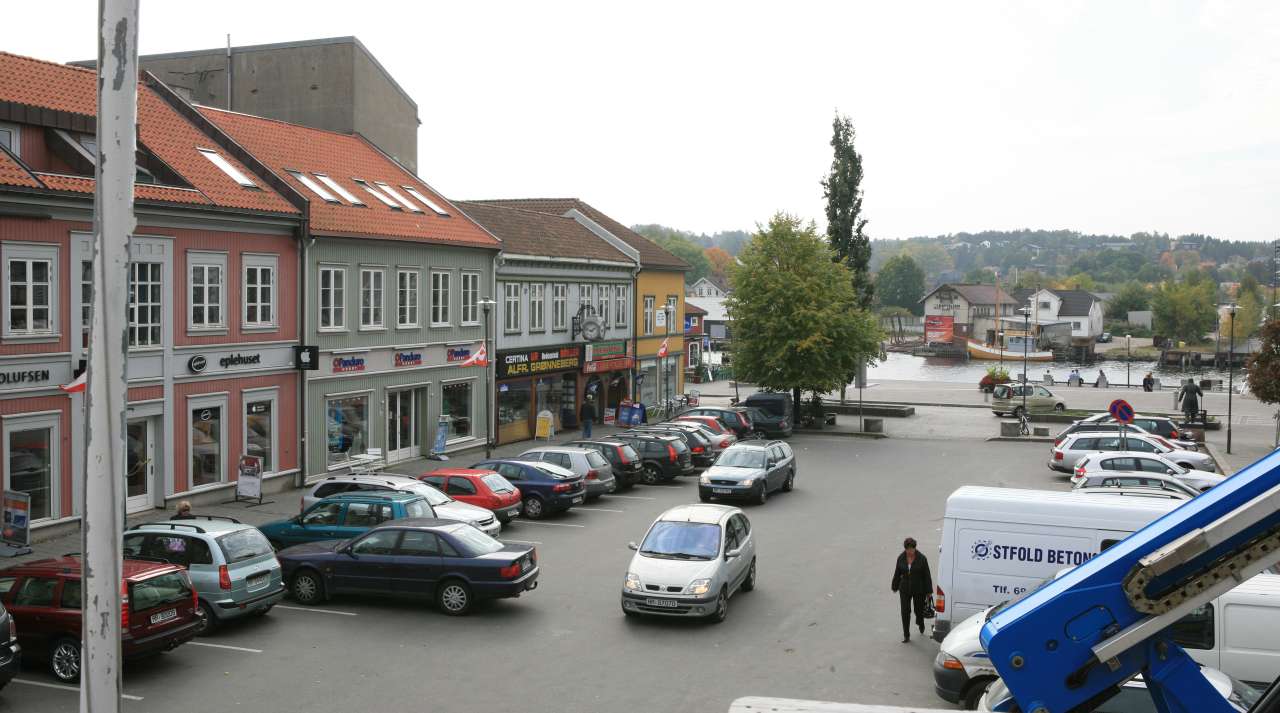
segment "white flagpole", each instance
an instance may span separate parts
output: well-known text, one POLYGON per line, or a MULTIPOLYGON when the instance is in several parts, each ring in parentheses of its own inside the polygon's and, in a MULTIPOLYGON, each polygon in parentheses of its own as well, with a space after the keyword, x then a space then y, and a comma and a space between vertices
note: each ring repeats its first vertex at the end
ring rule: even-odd
POLYGON ((95 246, 87 395, 87 432, 82 534, 84 593, 80 703, 81 713, 116 713, 120 710, 121 680, 121 574, 122 490, 125 468, 126 377, 128 314, 128 239, 135 227, 134 197, 137 108, 137 26, 140 0, 100 0, 98 51, 97 157, 95 199, 95 246))

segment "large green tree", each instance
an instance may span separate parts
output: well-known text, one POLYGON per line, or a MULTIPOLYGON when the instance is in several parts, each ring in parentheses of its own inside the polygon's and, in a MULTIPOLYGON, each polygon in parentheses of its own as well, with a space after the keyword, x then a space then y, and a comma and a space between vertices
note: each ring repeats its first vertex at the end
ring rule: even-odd
POLYGON ((1174 339, 1193 343, 1202 341, 1207 333, 1214 329, 1217 321, 1214 286, 1211 282, 1194 278, 1179 282, 1165 281, 1155 292, 1151 301, 1154 331, 1159 335, 1174 339))
POLYGON ((1260 335, 1261 341, 1260 351, 1249 358, 1246 368, 1248 386, 1253 395, 1264 403, 1273 404, 1280 403, 1280 320, 1272 319, 1262 326, 1260 335))
POLYGON ((863 196, 860 184, 863 178, 862 161, 854 146, 855 132, 850 119, 838 114, 834 117, 831 143, 834 153, 829 175, 821 181, 826 202, 827 238, 835 259, 848 267, 852 274, 852 281, 858 305, 865 308, 871 305, 873 294, 873 285, 869 269, 871 254, 870 242, 864 231, 867 220, 862 217, 863 196))
POLYGON ((825 393, 845 386, 860 364, 868 363, 879 351, 880 329, 868 311, 859 306, 848 267, 831 259, 831 250, 817 234, 812 222, 804 226, 800 219, 780 212, 756 233, 738 257, 743 263, 732 272, 733 293, 725 301, 733 326, 734 377, 769 390, 792 391, 797 413, 801 413, 801 391, 825 393))
POLYGON ((698 280, 711 274, 712 270, 703 248, 684 237, 677 235, 669 235, 654 240, 661 246, 682 259, 692 267, 685 275, 686 283, 692 284, 698 280))
POLYGON ((885 306, 898 307, 908 310, 913 314, 922 314, 923 306, 920 301, 925 291, 925 273, 908 254, 900 253, 887 261, 876 276, 875 291, 880 304, 885 306))
POLYGON ((1106 316, 1112 319, 1121 320, 1127 320, 1129 311, 1140 311, 1149 309, 1151 299, 1150 290, 1143 284, 1135 280, 1127 281, 1113 296, 1112 299, 1108 302, 1106 316))

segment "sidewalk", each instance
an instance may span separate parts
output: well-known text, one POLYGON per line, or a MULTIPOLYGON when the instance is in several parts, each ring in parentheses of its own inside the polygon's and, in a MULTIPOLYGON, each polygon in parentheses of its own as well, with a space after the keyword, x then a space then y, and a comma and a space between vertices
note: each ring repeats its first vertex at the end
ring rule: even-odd
MULTIPOLYGON (((194 514, 226 516, 256 526, 297 515, 300 510, 301 497, 306 488, 288 488, 282 491, 265 495, 261 507, 247 502, 235 503, 220 502, 212 505, 199 504, 193 508, 194 514)), ((81 532, 78 527, 74 532, 44 540, 33 542, 31 554, 12 558, 0 558, 0 569, 31 560, 82 552, 81 532)), ((484 449, 480 448, 453 455, 448 462, 421 458, 394 464, 383 471, 389 473, 416 475, 447 467, 465 467, 484 459, 484 449)), ((126 528, 142 523, 167 520, 176 513, 176 509, 150 510, 129 516, 126 521, 126 528)), ((493 457, 512 457, 537 446, 547 444, 546 440, 532 440, 494 447, 493 457)), ((596 425, 593 429, 593 437, 603 437, 624 429, 611 426, 596 425)), ((580 439, 580 429, 559 433, 553 442, 560 443, 580 439)), ((227 499, 231 497, 232 491, 227 491, 227 499)))

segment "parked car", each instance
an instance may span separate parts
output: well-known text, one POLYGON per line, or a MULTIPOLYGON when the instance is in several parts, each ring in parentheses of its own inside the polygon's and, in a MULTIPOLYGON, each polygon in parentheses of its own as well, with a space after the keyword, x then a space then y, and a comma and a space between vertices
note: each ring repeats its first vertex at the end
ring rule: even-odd
POLYGON ((651 524, 640 544, 629 542, 629 547, 636 552, 627 568, 621 596, 621 606, 625 615, 649 614, 663 616, 705 617, 714 622, 722 621, 727 617, 729 598, 738 591, 752 591, 756 585, 756 543, 750 522, 740 509, 722 505, 693 504, 677 506, 666 511, 651 524))
POLYGON ((710 432, 716 437, 712 439, 712 444, 720 450, 726 449, 739 440, 734 430, 724 425, 718 417, 701 415, 682 415, 670 421, 674 423, 693 423, 710 432))
POLYGON ((1096 341, 1099 343, 1108 343, 1112 342, 1113 338, 1112 334, 1108 332, 1103 332, 1098 335, 1096 341))
POLYGON ((527 450, 518 456, 519 461, 539 461, 559 466, 585 478, 587 501, 594 500, 616 489, 616 483, 612 468, 607 460, 595 450, 560 446, 546 446, 527 450))
MULTIPOLYGON (((1145 431, 1172 441, 1181 439, 1184 445, 1188 444, 1195 445, 1194 441, 1183 439, 1179 425, 1172 418, 1161 416, 1155 416, 1140 414, 1135 414, 1132 425, 1140 428, 1145 431)), ((1107 411, 1081 419, 1077 424, 1110 424, 1117 423, 1107 411)), ((1191 451, 1196 448, 1186 448, 1191 451)))
MULTIPOLYGON (((1146 686, 1141 674, 1122 684, 1118 693, 1092 709, 1093 713, 1157 713, 1157 707, 1146 686)), ((1209 682, 1228 702, 1233 710, 1245 713, 1262 697, 1262 692, 1239 681, 1216 669, 1201 666, 1201 672, 1209 682)), ((1011 696, 1002 679, 995 679, 979 702, 978 711, 1004 710, 1008 709, 1005 703, 1011 696)))
POLYGON ((1136 418, 1133 424, 1124 427, 1107 416, 1105 421, 1095 416, 1074 423, 1056 436, 1054 442, 1059 442, 1070 434, 1080 432, 1108 433, 1133 432, 1145 433, 1161 437, 1174 446, 1183 450, 1200 451, 1199 446, 1196 442, 1160 434, 1160 430, 1179 433, 1171 420, 1163 418, 1147 417, 1136 418))
MULTIPOLYGON (((0 571, 0 597, 9 614, 24 656, 47 661, 51 673, 62 683, 75 683, 80 677, 82 629, 82 564, 79 557, 68 556, 24 563, 0 571)), ((198 598, 186 571, 174 564, 124 559, 122 563, 122 628, 121 653, 125 659, 138 658, 173 649, 193 638, 200 625, 197 614, 198 598)))
POLYGON ((1063 411, 1066 407, 1062 400, 1046 387, 1033 384, 997 384, 992 391, 991 411, 998 416, 1012 415, 1017 416, 1022 412, 1025 398, 1026 409, 1031 412, 1063 411))
POLYGON ((792 435, 794 425, 793 402, 790 394, 774 392, 761 392, 749 395, 742 405, 759 408, 759 413, 751 415, 753 430, 772 438, 786 438, 792 435))
POLYGON ((1052 445, 1048 465, 1051 469, 1070 473, 1074 473, 1074 467, 1084 456, 1095 453, 1133 452, 1160 455, 1184 468, 1215 472, 1217 464, 1209 454, 1175 449, 1168 442, 1150 434, 1140 433, 1129 433, 1123 435, 1116 433, 1077 432, 1070 435, 1060 443, 1052 445))
POLYGON ((167 562, 186 568, 198 596, 197 614, 200 620, 199 634, 209 633, 223 622, 247 616, 266 614, 285 594, 280 565, 273 553, 273 546, 258 529, 229 518, 213 516, 198 516, 192 519, 139 524, 126 531, 123 536, 123 557, 167 562))
POLYGON ((655 424, 636 426, 632 430, 636 432, 646 433, 656 433, 674 436, 683 440, 688 449, 694 467, 707 467, 714 459, 710 434, 691 424, 679 424, 671 422, 663 422, 655 424))
POLYGON ((794 453, 788 444, 782 441, 745 441, 734 445, 723 453, 713 466, 701 475, 699 481, 699 497, 702 502, 709 502, 714 498, 750 499, 760 504, 767 502, 769 493, 776 490, 792 491, 796 475, 796 461, 794 453))
POLYGON ((436 517, 470 523, 488 534, 495 536, 500 532, 501 526, 493 512, 483 507, 455 500, 446 494, 414 477, 395 474, 383 474, 365 475, 342 474, 328 477, 313 486, 302 498, 303 510, 324 497, 344 493, 389 492, 408 492, 422 496, 432 508, 436 517))
POLYGON ((649 485, 670 481, 679 476, 691 474, 695 471, 691 454, 683 439, 674 436, 651 432, 627 431, 613 434, 610 438, 630 444, 642 459, 641 482, 649 485))
MULTIPOLYGON (((1201 491, 1195 487, 1172 476, 1153 473, 1125 473, 1106 471, 1085 472, 1082 477, 1072 477, 1073 491, 1085 489, 1124 488, 1143 488, 1178 493, 1189 499, 1199 495, 1201 491)), ((1087 459, 1097 456, 1088 456, 1087 459)))
POLYGON ((311 543, 289 548, 279 554, 293 598, 302 605, 316 605, 335 595, 356 594, 416 599, 432 598, 443 613, 454 616, 468 614, 477 600, 519 596, 524 592, 536 588, 539 569, 533 545, 504 544, 466 523, 428 518, 409 518, 384 524, 350 540, 311 543))
POLYGON ((472 465, 472 469, 494 470, 521 490, 524 516, 536 520, 556 512, 564 511, 585 501, 586 491, 585 478, 551 463, 522 461, 515 459, 481 461, 472 465))
POLYGON ((0 689, 4 688, 13 678, 21 672, 22 649, 17 637, 16 624, 0 602, 0 689))
POLYGON ((400 491, 388 492, 360 492, 335 495, 321 500, 297 516, 265 524, 259 528, 277 550, 304 543, 328 540, 343 540, 355 537, 387 521, 408 517, 437 517, 434 510, 421 495, 400 491))
POLYGON ((1185 468, 1173 462, 1163 455, 1143 452, 1131 452, 1120 451, 1086 455, 1078 461, 1070 479, 1074 485, 1084 478, 1094 475, 1114 475, 1129 474, 1147 476, 1169 477, 1177 480, 1198 492, 1206 490, 1222 482, 1226 477, 1216 473, 1185 468))
POLYGON ((520 490, 496 472, 488 470, 476 470, 460 468, 444 468, 419 475, 418 479, 460 502, 490 510, 503 526, 519 515, 522 509, 522 498, 520 490))
POLYGON ((737 438, 742 439, 749 437, 754 431, 754 427, 750 409, 741 406, 723 407, 699 406, 680 413, 680 417, 693 416, 703 416, 715 418, 723 425, 733 431, 737 438))
POLYGON ((605 438, 601 440, 581 440, 566 442, 564 446, 594 450, 602 455, 609 463, 612 468, 617 488, 628 488, 642 481, 643 463, 638 453, 630 444, 609 438, 605 438))

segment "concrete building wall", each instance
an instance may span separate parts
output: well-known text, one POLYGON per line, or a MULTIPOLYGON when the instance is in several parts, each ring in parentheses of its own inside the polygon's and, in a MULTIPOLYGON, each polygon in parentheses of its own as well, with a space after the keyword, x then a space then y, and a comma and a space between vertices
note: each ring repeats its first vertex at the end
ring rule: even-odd
POLYGON ((376 60, 357 46, 352 57, 353 99, 352 128, 367 138, 386 154, 416 173, 418 151, 417 144, 419 120, 416 103, 395 84, 387 80, 387 76, 376 60))

